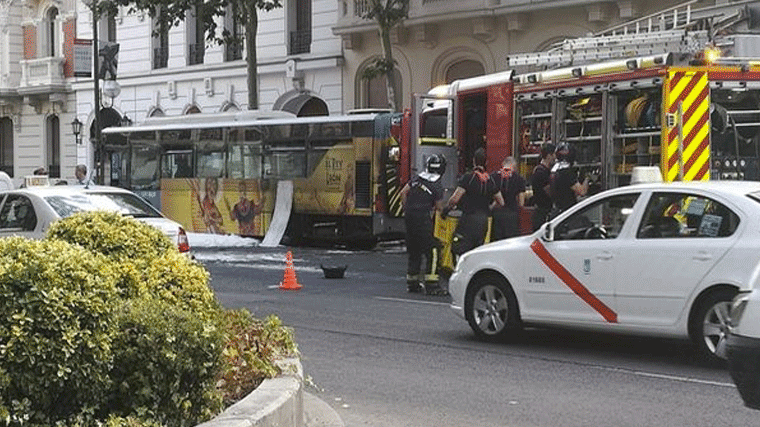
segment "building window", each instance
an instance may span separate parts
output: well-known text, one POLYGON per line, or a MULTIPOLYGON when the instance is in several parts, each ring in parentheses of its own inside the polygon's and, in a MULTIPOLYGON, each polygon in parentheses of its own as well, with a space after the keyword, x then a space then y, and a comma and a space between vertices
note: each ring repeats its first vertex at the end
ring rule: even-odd
POLYGON ((45 49, 43 51, 47 57, 56 57, 58 52, 59 32, 56 30, 57 26, 58 8, 52 7, 48 9, 45 15, 45 21, 42 27, 44 32, 44 41, 45 49))
POLYGON ((188 45, 188 57, 187 64, 190 65, 203 64, 205 52, 205 36, 202 22, 200 16, 200 8, 202 8, 202 2, 196 2, 196 4, 191 11, 189 19, 186 21, 186 25, 188 45))
POLYGON ((290 31, 289 50, 289 55, 309 53, 312 40, 311 23, 311 0, 296 0, 290 14, 290 28, 295 29, 290 31))
MULTIPOLYGON (((153 38, 153 69, 167 68, 168 64, 169 50, 168 32, 169 28, 161 29, 158 23, 158 19, 154 18, 153 25, 153 29, 154 33, 153 38)), ((163 15, 167 12, 163 9, 158 13, 163 15)))
MULTIPOLYGON (((387 92, 386 76, 380 76, 370 80, 361 78, 361 102, 358 104, 365 108, 378 108, 385 109, 389 108, 387 92)), ((395 91, 396 105, 400 107, 402 104, 402 95, 401 91, 402 85, 402 78, 398 69, 394 70, 395 78, 395 91)))
POLYGON ((484 66, 478 61, 466 59, 452 64, 446 71, 446 84, 449 84, 456 80, 459 80, 484 75, 485 71, 484 66))
POLYGON ((45 150, 46 168, 50 177, 60 177, 60 122, 58 116, 53 115, 46 118, 46 145, 45 150))
POLYGON ((244 28, 238 17, 237 11, 234 4, 230 4, 227 8, 227 13, 225 14, 224 21, 225 29, 229 32, 231 40, 225 43, 225 61, 233 61, 242 59, 244 36, 244 28))
POLYGON ((5 116, 0 119, 0 170, 6 173, 11 177, 13 177, 13 157, 14 141, 13 124, 11 120, 5 116))

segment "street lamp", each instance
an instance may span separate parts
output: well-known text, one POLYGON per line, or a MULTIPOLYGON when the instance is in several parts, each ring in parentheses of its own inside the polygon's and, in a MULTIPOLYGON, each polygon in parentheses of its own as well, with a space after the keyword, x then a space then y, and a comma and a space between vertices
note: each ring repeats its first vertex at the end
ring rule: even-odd
POLYGON ((80 145, 82 142, 81 137, 83 124, 76 116, 72 122, 71 121, 72 131, 75 137, 77 145, 80 145))

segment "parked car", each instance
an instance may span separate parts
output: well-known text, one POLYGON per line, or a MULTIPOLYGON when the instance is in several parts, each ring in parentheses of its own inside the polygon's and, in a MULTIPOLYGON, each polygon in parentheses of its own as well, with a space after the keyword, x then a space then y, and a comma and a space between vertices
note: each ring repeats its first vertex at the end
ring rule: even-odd
POLYGON ((716 361, 715 349, 725 337, 730 304, 737 291, 748 287, 760 256, 760 182, 712 182, 638 184, 605 191, 584 200, 544 225, 533 234, 487 244, 464 254, 458 261, 449 283, 453 311, 467 321, 477 336, 487 339, 503 337, 525 325, 547 325, 659 337, 691 338, 702 355, 716 361))
POLYGON ((186 253, 190 251, 188 240, 185 230, 176 222, 165 217, 150 204, 139 196, 127 190, 115 187, 101 186, 84 186, 42 185, 3 191, 0 191, 0 237, 15 235, 36 239, 43 238, 51 223, 59 219, 67 217, 77 212, 101 210, 114 211, 151 225, 164 232, 177 246, 180 252, 186 253))
POLYGON ((727 357, 730 374, 746 406, 755 409, 760 409, 760 289, 755 288, 760 284, 760 267, 756 279, 751 282, 751 286, 742 288, 733 301, 730 316, 730 332, 725 342, 724 356, 727 357))

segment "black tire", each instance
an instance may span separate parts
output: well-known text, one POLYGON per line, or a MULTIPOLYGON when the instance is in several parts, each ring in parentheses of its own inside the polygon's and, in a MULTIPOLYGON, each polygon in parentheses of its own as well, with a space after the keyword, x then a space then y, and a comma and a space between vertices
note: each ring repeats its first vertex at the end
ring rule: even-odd
POLYGON ((721 340, 725 340, 728 329, 729 315, 731 302, 737 292, 734 288, 720 288, 699 299, 692 313, 689 324, 689 335, 696 346, 700 357, 708 363, 719 363, 723 360, 715 354, 718 344, 721 340))
POLYGON ((465 301, 465 317, 477 337, 484 340, 501 340, 518 331, 521 326, 516 297, 511 287, 503 277, 493 274, 475 276, 467 293, 465 301))

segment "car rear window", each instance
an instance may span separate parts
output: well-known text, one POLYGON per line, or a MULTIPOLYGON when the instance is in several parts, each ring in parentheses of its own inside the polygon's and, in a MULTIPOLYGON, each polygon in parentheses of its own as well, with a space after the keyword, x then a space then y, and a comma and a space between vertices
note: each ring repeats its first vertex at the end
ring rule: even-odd
POLYGON ((149 204, 134 194, 124 193, 78 193, 80 194, 62 195, 53 195, 44 197, 45 200, 60 217, 64 218, 78 212, 89 211, 110 211, 117 212, 123 215, 139 218, 161 217, 161 214, 149 204))

